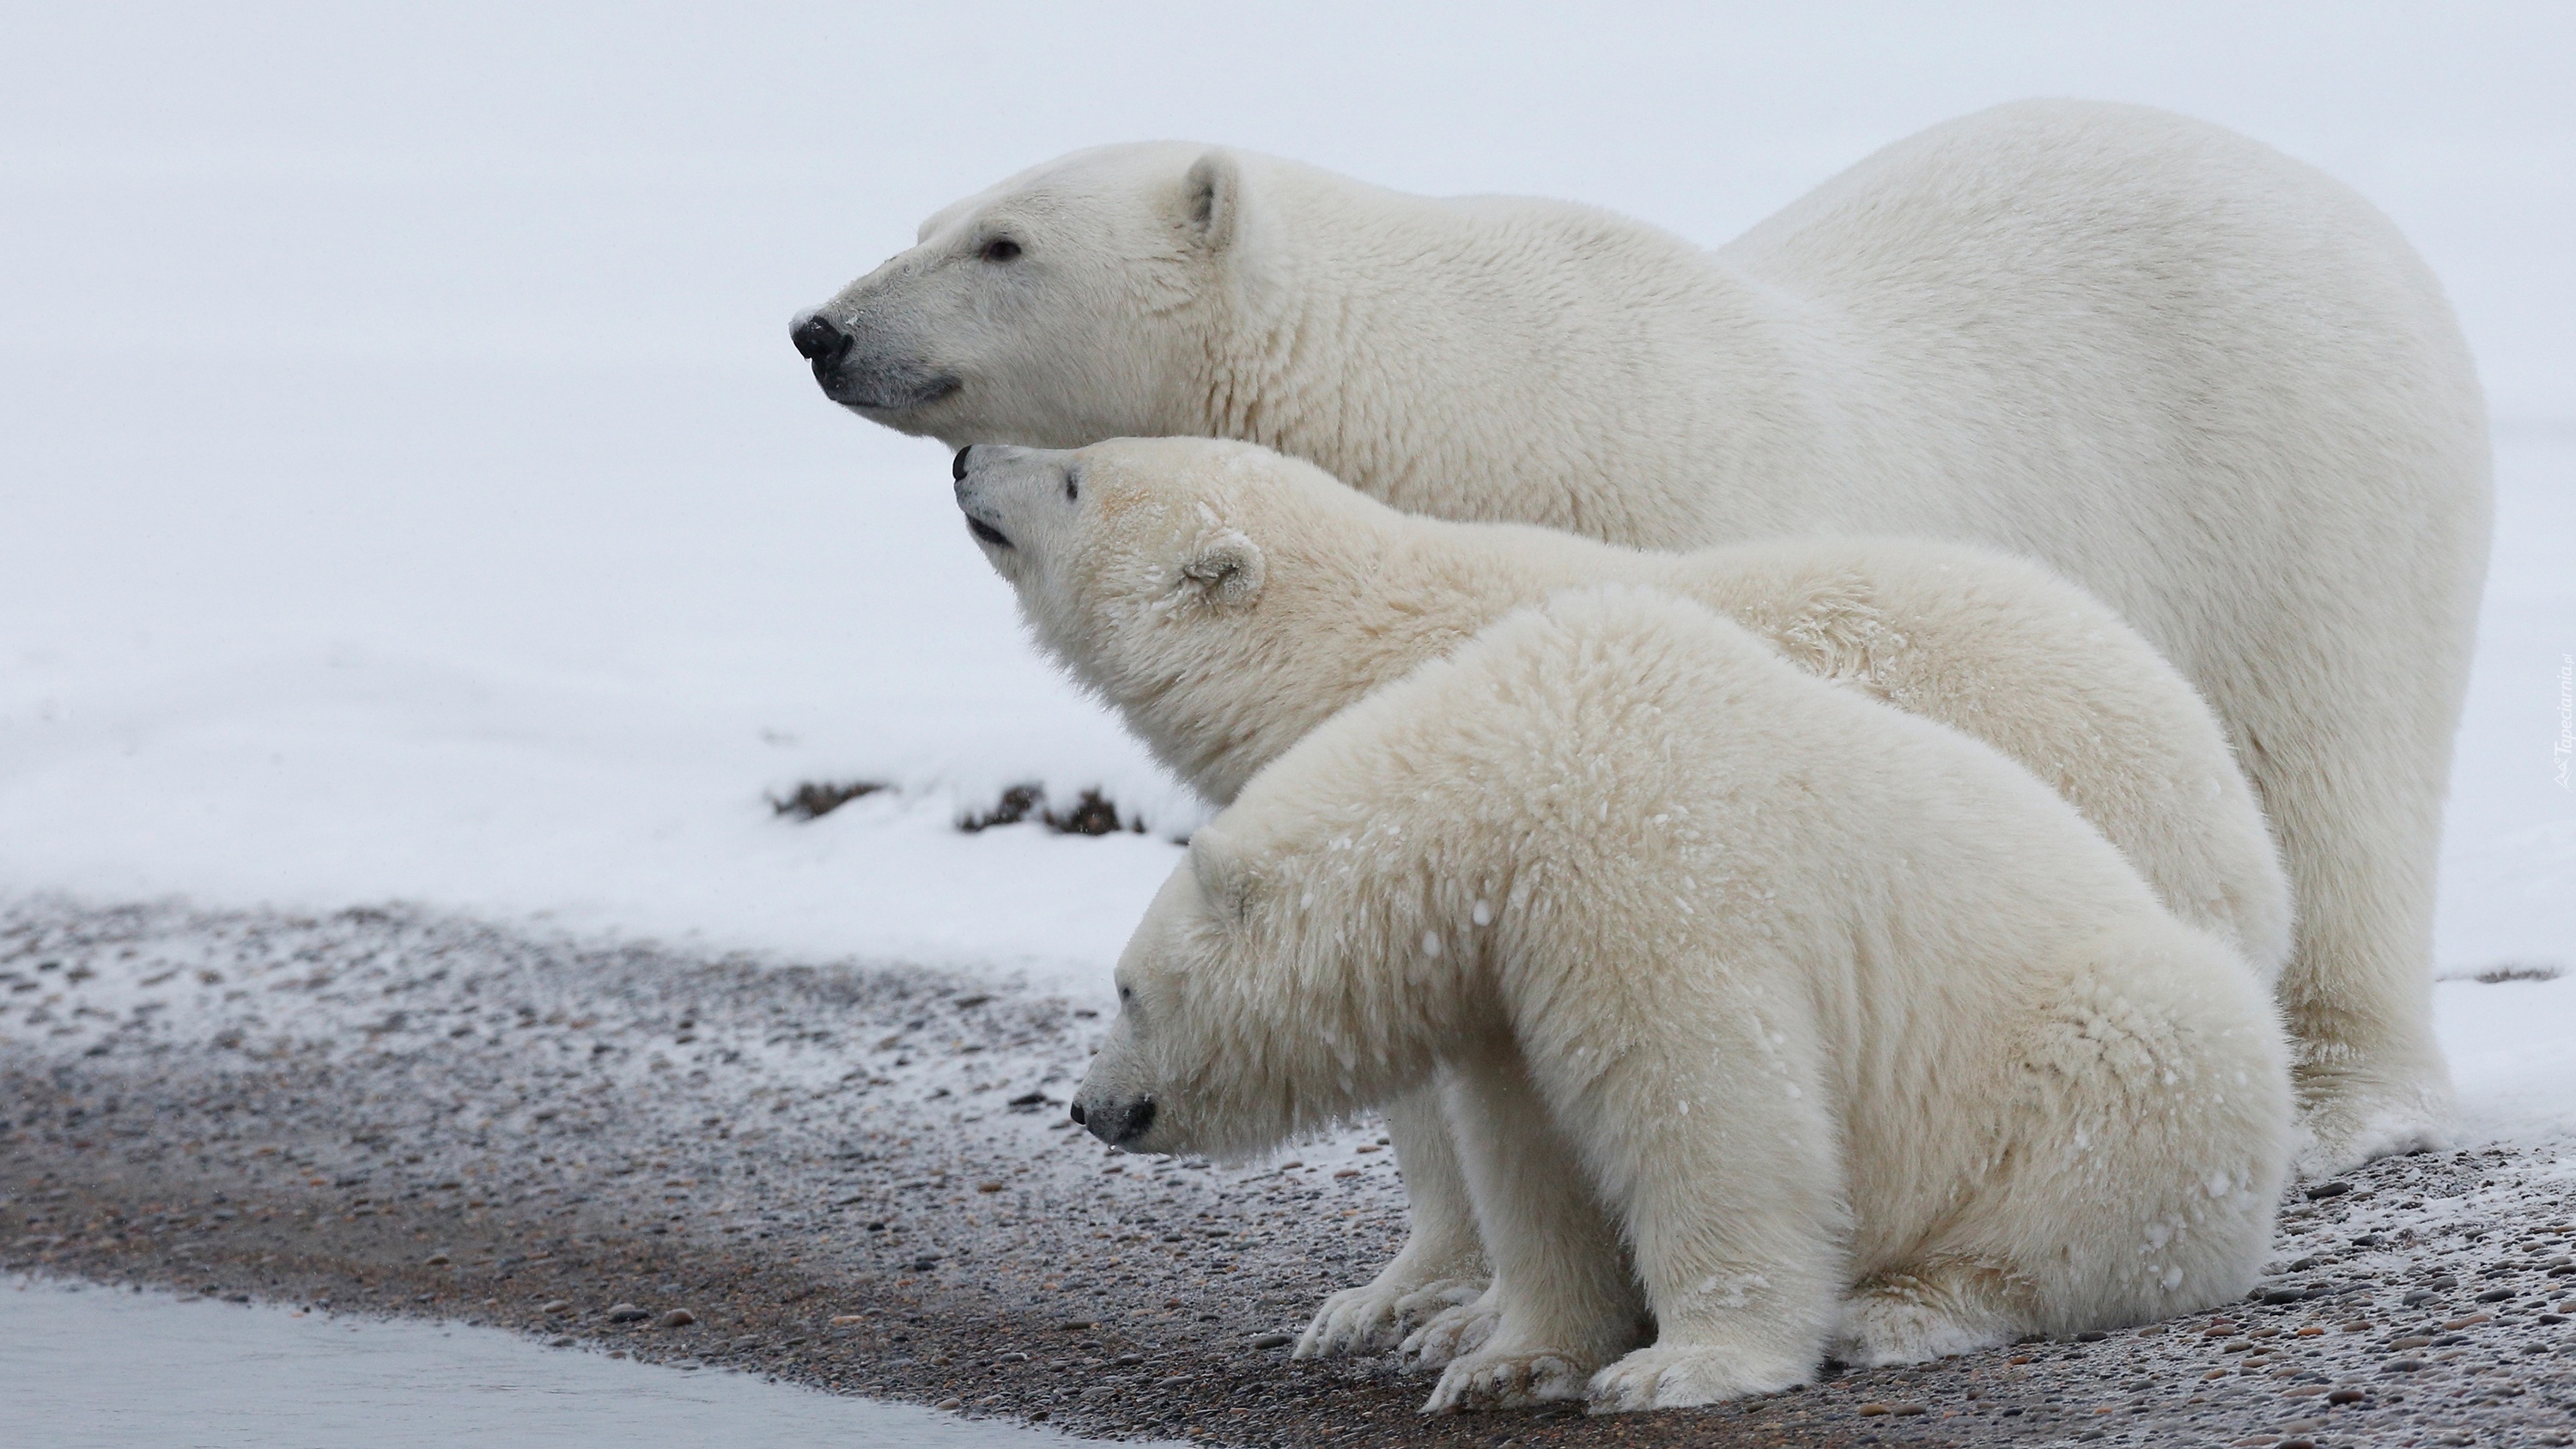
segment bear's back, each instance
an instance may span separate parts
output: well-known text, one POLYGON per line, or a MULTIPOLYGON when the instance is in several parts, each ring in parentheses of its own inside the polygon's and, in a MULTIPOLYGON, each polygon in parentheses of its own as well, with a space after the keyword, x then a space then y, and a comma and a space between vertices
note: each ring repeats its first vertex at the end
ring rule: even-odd
POLYGON ((1997 916, 1972 932, 1990 943, 2003 917, 2023 916, 2038 936, 2074 923, 2161 911, 2151 891, 2100 833, 2030 773, 1976 739, 1804 673, 1747 630, 1702 605, 1660 589, 1613 587, 1568 591, 1505 617, 1450 654, 1377 691, 1322 725, 1247 786, 1228 817, 1295 850, 1342 850, 1404 879, 1511 878, 1529 889, 1562 890, 1556 914, 1589 929, 1707 932, 1752 926, 1775 939, 1788 919, 1812 924, 1812 944, 1848 938, 1856 914, 1922 900, 1985 901, 1997 916))
POLYGON ((2292 944, 2290 894, 2270 830, 2215 715, 2186 678, 2100 599, 2033 563, 1988 550, 1927 540, 1861 537, 1769 541, 1697 551, 1670 566, 1687 591, 1746 625, 1808 673, 1846 683, 1913 715, 1948 725, 1997 748, 2062 797, 2108 838, 2183 919, 2236 941, 2267 982, 2276 975, 2292 944))

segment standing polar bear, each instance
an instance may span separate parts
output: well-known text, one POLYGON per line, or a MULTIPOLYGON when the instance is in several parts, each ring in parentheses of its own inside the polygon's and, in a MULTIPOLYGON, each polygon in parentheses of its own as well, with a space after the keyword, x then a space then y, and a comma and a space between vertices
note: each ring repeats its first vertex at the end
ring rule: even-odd
POLYGON ((1801 1383, 1830 1347, 1853 1362, 1885 1363, 2201 1310, 2241 1294, 2266 1253, 2292 1125, 2287 1059, 2269 995, 2233 948, 2167 913, 2130 865, 2071 807, 1991 747, 1794 668, 1759 639, 1699 605, 1644 588, 1565 592, 1505 620, 1323 723, 1262 772, 1194 840, 1121 956, 1118 1019, 1075 1096, 1075 1114, 1102 1140, 1140 1150, 1240 1153, 1443 1079, 1496 1270, 1499 1322, 1480 1348, 1448 1364, 1428 1408, 1588 1396, 1601 1409, 1676 1408, 1801 1383))
POLYGON ((2280 836, 2301 919, 2284 983, 2316 1171, 2442 1140, 2449 1083, 2430 1029, 2430 928, 2438 827, 2487 547, 2491 493, 2483 405, 2463 339, 2436 282, 2387 220, 2344 186, 2251 140, 2158 110, 2037 101, 1980 112, 1888 147, 1714 253, 1593 208, 1520 198, 1416 198, 1277 159, 1188 144, 1087 150, 1034 169, 933 215, 906 250, 795 324, 826 393, 872 420, 946 441, 1069 447, 1127 434, 1247 438, 1298 456, 1408 512, 1539 524, 1626 545, 1670 549, 1793 533, 1913 535, 1989 545, 2042 561, 2105 599, 2197 684, 2223 720, 2280 836))
MULTIPOLYGON (((1567 587, 1617 582, 1682 594, 1733 618, 1795 665, 1981 739, 2033 773, 2104 834, 2180 919, 2233 943, 2269 990, 2290 947, 2288 892, 2262 818, 2213 718, 2186 681, 2096 599, 2028 564, 1959 546, 1912 540, 1780 540, 1673 555, 1642 554, 1535 527, 1445 522, 1398 513, 1302 462, 1243 442, 1126 438, 1067 453, 988 445, 962 449, 953 466, 957 499, 984 554, 1010 584, 1038 641, 1119 712, 1165 763, 1220 806, 1329 717, 1521 608, 1567 587)), ((1330 1298, 1299 1347, 1301 1355, 1386 1345, 1406 1322, 1484 1287, 1486 1261, 1438 1095, 1428 1089, 1390 1099, 1386 1113, 1409 1191, 1413 1236, 1375 1281, 1330 1298)), ((1482 1305, 1440 1319, 1407 1342, 1439 1363, 1490 1327, 1496 1289, 1482 1305)))

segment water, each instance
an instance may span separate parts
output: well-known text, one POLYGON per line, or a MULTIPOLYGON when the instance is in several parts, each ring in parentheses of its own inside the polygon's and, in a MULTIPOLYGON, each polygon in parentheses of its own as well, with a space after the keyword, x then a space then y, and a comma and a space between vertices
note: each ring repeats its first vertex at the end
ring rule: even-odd
POLYGON ((722 1445, 758 1443, 766 1449, 867 1446, 945 1449, 1066 1449, 1080 1442, 1062 1434, 783 1386, 738 1373, 651 1366, 580 1350, 551 1350, 498 1329, 336 1317, 114 1289, 23 1282, 0 1286, 0 1441, 14 1449, 315 1449, 582 1445, 621 1442, 722 1445))

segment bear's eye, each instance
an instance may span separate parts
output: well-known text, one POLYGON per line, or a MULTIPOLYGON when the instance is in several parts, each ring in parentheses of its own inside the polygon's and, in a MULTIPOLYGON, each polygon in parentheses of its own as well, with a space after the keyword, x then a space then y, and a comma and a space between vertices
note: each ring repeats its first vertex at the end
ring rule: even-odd
POLYGON ((1079 487, 1078 476, 1068 471, 1064 483, 1064 493, 1068 502, 1078 501, 1079 493, 1079 487))
POLYGON ((987 262, 1004 263, 1014 260, 1021 254, 1022 248, 1016 241, 1006 237, 996 237, 985 242, 980 251, 981 258, 987 262))
POLYGON ((1118 994, 1122 1004, 1132 1000, 1132 989, 1123 985, 1118 988, 1118 994))

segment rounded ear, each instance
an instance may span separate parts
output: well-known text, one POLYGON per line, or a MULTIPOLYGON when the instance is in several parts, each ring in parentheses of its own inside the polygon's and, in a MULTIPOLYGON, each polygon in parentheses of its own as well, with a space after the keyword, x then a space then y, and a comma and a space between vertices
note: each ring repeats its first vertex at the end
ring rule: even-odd
POLYGON ((1186 855, 1194 879, 1213 916, 1228 927, 1238 923, 1249 909, 1251 881, 1230 841, 1212 823, 1194 832, 1186 855))
POLYGON ((1241 167, 1231 155, 1218 149, 1201 154, 1185 175, 1182 196, 1182 219, 1204 247, 1215 252, 1234 246, 1242 235, 1245 210, 1245 182, 1241 167))
POLYGON ((1229 528, 1202 536, 1181 568, 1181 584, 1184 589, 1195 589, 1201 598, 1212 605, 1232 607, 1250 603, 1260 594, 1266 574, 1262 551, 1246 535, 1229 528))

